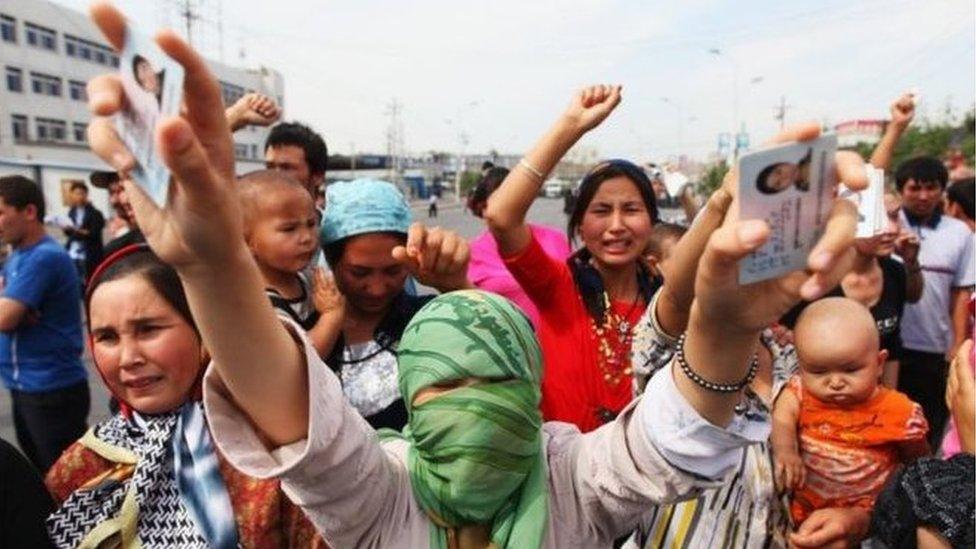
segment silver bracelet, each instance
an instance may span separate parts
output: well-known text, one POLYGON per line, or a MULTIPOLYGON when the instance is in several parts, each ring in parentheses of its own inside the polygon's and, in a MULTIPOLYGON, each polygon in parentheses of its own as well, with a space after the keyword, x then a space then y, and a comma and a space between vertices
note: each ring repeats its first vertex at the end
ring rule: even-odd
POLYGON ((519 161, 518 165, 526 170, 536 177, 540 183, 545 181, 545 175, 539 170, 533 166, 526 160, 523 158, 519 161))
POLYGON ((680 368, 685 375, 697 385, 707 390, 715 392, 729 394, 738 392, 750 384, 757 374, 759 362, 758 359, 758 353, 754 355, 748 371, 743 379, 738 382, 731 384, 717 383, 708 381, 692 370, 685 357, 685 346, 686 334, 682 334, 678 342, 678 351, 675 358, 680 368))

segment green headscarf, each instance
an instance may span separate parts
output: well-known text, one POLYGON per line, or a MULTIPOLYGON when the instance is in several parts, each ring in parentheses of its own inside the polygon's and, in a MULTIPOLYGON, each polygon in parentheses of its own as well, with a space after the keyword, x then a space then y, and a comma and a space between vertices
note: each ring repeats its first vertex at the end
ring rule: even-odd
MULTIPOLYGON (((414 494, 435 523, 431 533, 431 547, 447 548, 447 531, 436 523, 450 527, 478 524, 489 525, 491 544, 501 549, 541 547, 548 518, 547 472, 542 448, 540 403, 541 353, 534 332, 526 317, 504 298, 480 291, 461 291, 440 295, 420 310, 407 326, 399 345, 399 387, 409 410, 409 423, 401 436, 411 443, 408 462, 414 494), (467 377, 483 378, 485 382, 452 390, 416 406, 411 406, 416 393, 425 387, 467 377)), ((388 432, 380 436, 398 436, 388 432)))

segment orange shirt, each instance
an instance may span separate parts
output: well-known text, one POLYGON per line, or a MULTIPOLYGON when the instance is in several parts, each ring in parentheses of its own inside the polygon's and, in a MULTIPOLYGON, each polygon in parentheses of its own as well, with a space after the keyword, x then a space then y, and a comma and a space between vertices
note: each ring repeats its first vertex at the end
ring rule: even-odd
POLYGON ((803 487, 794 491, 791 513, 796 524, 800 523, 814 510, 827 507, 848 507, 855 506, 870 509, 889 475, 899 463, 897 444, 901 442, 923 440, 928 432, 928 426, 920 406, 898 391, 880 387, 877 394, 867 401, 850 407, 841 407, 821 401, 803 390, 799 376, 794 376, 789 383, 788 389, 793 392, 800 402, 798 429, 800 453, 806 467, 806 481, 803 487))

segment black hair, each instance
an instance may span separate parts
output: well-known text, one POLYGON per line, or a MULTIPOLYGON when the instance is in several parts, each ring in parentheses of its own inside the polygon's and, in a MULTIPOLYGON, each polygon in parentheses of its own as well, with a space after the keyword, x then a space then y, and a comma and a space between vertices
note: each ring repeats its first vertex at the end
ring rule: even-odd
POLYGON ((660 257, 664 251, 662 245, 665 240, 672 239, 679 240, 688 230, 688 228, 674 223, 662 222, 654 225, 652 229, 652 235, 648 245, 647 253, 660 257))
MULTIPOLYGON (((146 58, 137 54, 133 58, 131 67, 134 81, 136 79, 137 84, 145 90, 143 83, 138 80, 137 66, 143 62, 149 65, 150 69, 154 69, 151 62, 146 58)), ((162 88, 165 71, 163 70, 156 73, 160 89, 155 95, 157 100, 161 100, 162 88)))
POLYGON ((300 147, 304 150, 305 159, 311 174, 324 174, 327 168, 328 158, 327 145, 321 136, 306 125, 296 122, 283 122, 272 127, 265 144, 265 151, 273 147, 290 145, 300 147))
POLYGON ((511 171, 503 167, 490 167, 482 177, 469 198, 468 203, 468 207, 471 212, 478 217, 482 217, 483 211, 491 194, 499 187, 511 171))
POLYGON ((34 205, 37 212, 37 220, 42 223, 45 216, 45 202, 42 190, 38 185, 31 180, 21 175, 13 175, 9 176, 0 177, 0 196, 6 204, 11 206, 19 210, 23 210, 29 205, 34 205))
POLYGON ((491 161, 484 161, 481 167, 481 171, 483 172, 487 170, 491 169, 495 167, 494 163, 491 161))
MULTIPOLYGON (((771 188, 768 184, 768 177, 777 167, 783 164, 792 164, 787 162, 778 162, 765 167, 759 174, 756 181, 756 186, 759 191, 764 194, 776 194, 787 189, 777 189, 771 188)), ((809 165, 812 159, 812 149, 809 149, 804 157, 796 163, 798 170, 802 170, 803 167, 809 165)), ((803 191, 809 190, 809 181, 801 179, 793 184, 798 190, 803 191)))
POLYGON ((569 216, 567 227, 567 235, 570 241, 574 243, 577 230, 587 209, 603 182, 613 178, 622 176, 628 178, 637 188, 650 218, 653 223, 657 223, 659 218, 656 200, 650 181, 644 171, 628 161, 622 160, 611 160, 600 163, 596 166, 584 177, 579 186, 577 199, 569 216))
POLYGON ((937 182, 942 189, 945 189, 948 181, 948 172, 942 162, 937 158, 930 156, 917 156, 902 162, 897 168, 895 172, 895 185, 898 192, 902 191, 905 185, 909 180, 913 180, 920 184, 922 183, 937 182))
POLYGON ((968 178, 956 182, 949 186, 946 193, 947 200, 952 203, 959 204, 967 218, 971 220, 976 219, 976 212, 974 212, 974 201, 976 201, 976 178, 968 178))
POLYGON ((342 258, 347 244, 352 239, 365 234, 382 234, 394 236, 399 240, 401 244, 405 245, 407 241, 407 235, 403 233, 391 231, 378 231, 376 232, 370 232, 349 236, 331 243, 322 245, 323 253, 330 268, 334 271, 342 258))
POLYGON ((175 270, 159 259, 150 249, 146 248, 131 253, 117 260, 100 272, 96 272, 90 281, 85 296, 85 310, 90 312, 90 306, 91 298, 97 288, 104 283, 122 279, 134 275, 142 278, 197 332, 197 328, 192 316, 183 287, 175 270))
POLYGON ((74 191, 78 189, 83 190, 87 194, 89 190, 87 186, 83 182, 79 181, 73 181, 70 186, 70 191, 74 191))

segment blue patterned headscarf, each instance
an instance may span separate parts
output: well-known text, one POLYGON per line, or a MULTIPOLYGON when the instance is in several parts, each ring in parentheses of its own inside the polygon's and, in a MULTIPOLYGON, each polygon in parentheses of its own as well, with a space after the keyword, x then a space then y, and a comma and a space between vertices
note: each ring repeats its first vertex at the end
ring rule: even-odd
POLYGON ((338 182, 327 186, 326 206, 320 231, 320 241, 322 245, 327 245, 351 236, 377 232, 388 232, 407 233, 412 219, 410 208, 401 192, 392 183, 371 179, 358 179, 348 182, 338 182))

